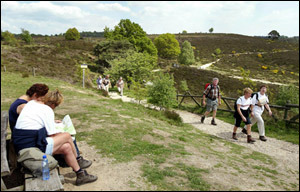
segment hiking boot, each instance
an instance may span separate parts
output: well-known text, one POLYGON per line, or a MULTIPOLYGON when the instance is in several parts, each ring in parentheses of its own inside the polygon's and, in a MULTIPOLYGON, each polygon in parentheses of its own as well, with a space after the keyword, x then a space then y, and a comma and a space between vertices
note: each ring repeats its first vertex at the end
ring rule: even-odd
POLYGON ((247 142, 250 143, 254 143, 255 141, 256 140, 252 139, 251 135, 247 135, 247 142))
POLYGON ((260 140, 266 142, 264 141, 268 141, 267 140, 265 136, 259 136, 259 138, 260 140))
POLYGON ((232 139, 237 140, 238 140, 238 139, 235 132, 234 134, 233 132, 232 139))
POLYGON ((201 118, 201 123, 204 123, 205 116, 203 115, 201 118))
POLYGON ((247 136, 247 130, 244 128, 242 128, 242 133, 246 134, 247 136))
POLYGON ((92 161, 84 159, 81 155, 77 161, 81 169, 84 169, 90 167, 92 163, 92 161))
POLYGON ((212 119, 211 124, 214 125, 218 125, 216 124, 214 119, 212 119))
POLYGON ((77 186, 88 183, 96 181, 98 178, 99 177, 88 174, 86 170, 83 170, 78 173, 77 174, 76 184, 77 186))

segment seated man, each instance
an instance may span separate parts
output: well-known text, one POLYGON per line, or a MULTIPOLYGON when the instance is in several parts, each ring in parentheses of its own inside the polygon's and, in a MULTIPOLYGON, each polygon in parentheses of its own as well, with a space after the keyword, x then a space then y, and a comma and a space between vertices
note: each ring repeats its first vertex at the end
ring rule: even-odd
POLYGON ((54 113, 53 109, 55 109, 63 100, 63 98, 59 91, 51 92, 46 94, 42 101, 30 100, 24 107, 17 120, 16 124, 12 133, 12 137, 16 153, 25 148, 36 147, 43 152, 50 155, 63 154, 66 162, 73 170, 77 174, 76 185, 79 185, 95 181, 97 180, 97 176, 89 175, 78 163, 78 159, 75 147, 70 134, 68 133, 59 133, 55 128, 54 113))
MULTIPOLYGON (((13 131, 15 126, 19 115, 24 107, 27 103, 28 102, 32 100, 41 101, 41 100, 49 90, 48 86, 44 84, 37 84, 39 83, 32 85, 26 92, 26 94, 21 96, 11 104, 9 111, 9 123, 11 131, 12 133, 13 131)), ((92 163, 93 162, 82 158, 80 155, 76 140, 73 141, 76 149, 78 159, 80 160, 78 162, 82 168, 88 168, 92 163)), ((60 155, 56 155, 55 158, 59 161, 60 165, 66 166, 65 165, 65 163, 60 155)))

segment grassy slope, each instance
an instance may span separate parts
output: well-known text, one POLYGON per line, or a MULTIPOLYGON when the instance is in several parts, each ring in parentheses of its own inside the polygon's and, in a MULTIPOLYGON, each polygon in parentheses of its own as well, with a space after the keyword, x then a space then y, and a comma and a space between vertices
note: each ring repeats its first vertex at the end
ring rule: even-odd
MULTIPOLYGON (((46 83, 52 91, 56 88, 62 91, 65 98, 64 103, 55 110, 56 118, 60 118, 69 113, 78 132, 77 139, 86 141, 97 148, 97 152, 114 159, 116 163, 137 160, 142 162, 141 171, 151 186, 155 186, 157 190, 245 190, 245 186, 254 186, 258 190, 296 190, 299 185, 295 180, 287 180, 282 178, 295 178, 299 172, 295 171, 282 171, 271 157, 245 148, 210 135, 206 135, 191 126, 183 124, 178 125, 174 122, 165 118, 160 112, 151 110, 132 103, 124 103, 119 100, 112 100, 99 96, 96 90, 89 90, 61 81, 43 77, 34 77, 22 78, 20 73, 5 73, 1 72, 1 110, 7 110, 10 104, 29 87, 34 83, 46 83), (237 177, 250 178, 249 182, 242 185, 232 183, 237 177)), ((134 186, 134 182, 129 184, 134 186)))

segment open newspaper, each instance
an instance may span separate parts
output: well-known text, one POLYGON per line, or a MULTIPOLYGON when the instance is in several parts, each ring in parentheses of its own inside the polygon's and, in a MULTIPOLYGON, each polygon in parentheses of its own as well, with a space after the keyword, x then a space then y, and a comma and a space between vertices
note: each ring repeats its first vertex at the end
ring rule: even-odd
POLYGON ((56 129, 62 132, 66 132, 70 133, 70 135, 74 136, 76 133, 76 131, 74 126, 69 115, 66 115, 63 119, 61 123, 56 123, 55 126, 56 129))
POLYGON ((265 97, 263 97, 259 99, 259 103, 260 105, 264 105, 267 104, 267 98, 265 97))

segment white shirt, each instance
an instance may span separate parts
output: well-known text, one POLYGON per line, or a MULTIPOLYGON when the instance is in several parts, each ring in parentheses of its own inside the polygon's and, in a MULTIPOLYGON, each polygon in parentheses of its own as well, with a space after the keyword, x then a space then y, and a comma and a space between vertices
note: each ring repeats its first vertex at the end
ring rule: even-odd
POLYGON ((247 110, 250 106, 252 103, 252 98, 250 97, 247 99, 246 100, 244 96, 242 96, 237 100, 237 104, 241 105, 240 109, 245 110, 247 110))
POLYGON ((47 134, 50 135, 60 132, 56 130, 55 126, 54 113, 52 109, 47 105, 39 103, 34 100, 30 100, 25 106, 21 112, 17 120, 15 128, 17 129, 30 130, 37 130, 41 129, 45 127, 47 131, 47 134))
POLYGON ((265 95, 267 94, 261 95, 260 92, 257 93, 258 97, 258 102, 255 94, 252 99, 252 105, 254 105, 253 110, 254 114, 256 112, 260 114, 262 114, 264 110, 264 105, 268 103, 269 103, 268 97, 265 95), (255 105, 256 103, 257 105, 259 100, 262 105, 262 107, 255 105))

